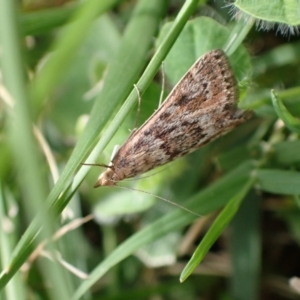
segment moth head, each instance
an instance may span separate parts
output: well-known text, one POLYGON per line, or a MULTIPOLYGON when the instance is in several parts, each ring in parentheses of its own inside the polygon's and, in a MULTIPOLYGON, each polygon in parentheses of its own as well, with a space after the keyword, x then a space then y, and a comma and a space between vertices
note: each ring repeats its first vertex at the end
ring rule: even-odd
POLYGON ((100 175, 97 181, 94 186, 94 188, 101 186, 111 186, 116 184, 116 181, 118 181, 116 173, 110 168, 108 168, 101 174, 100 175))

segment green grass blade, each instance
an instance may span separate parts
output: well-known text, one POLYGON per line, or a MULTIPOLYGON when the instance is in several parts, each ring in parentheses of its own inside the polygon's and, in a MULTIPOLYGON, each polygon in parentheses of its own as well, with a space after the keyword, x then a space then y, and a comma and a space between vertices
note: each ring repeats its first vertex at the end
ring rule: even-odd
MULTIPOLYGON (((171 232, 173 232, 189 224, 195 219, 194 215, 189 214, 184 211, 176 210, 153 223, 137 233, 127 240, 116 249, 103 261, 96 267, 87 280, 82 283, 72 298, 72 300, 78 299, 96 282, 115 265, 130 255, 143 246, 151 243, 171 232)), ((247 183, 250 187, 249 180, 249 176, 253 168, 252 163, 248 161, 220 179, 185 203, 185 206, 189 209, 203 215, 211 212, 219 208, 224 205, 235 195, 240 192, 240 187, 245 185, 247 183)))
MULTIPOLYGON (((0 36, 2 49, 1 62, 3 69, 3 75, 4 83, 14 102, 14 105, 9 114, 8 127, 9 135, 11 139, 11 145, 18 172, 20 185, 22 193, 22 199, 26 208, 27 220, 31 220, 36 213, 38 212, 43 220, 44 225, 40 240, 48 238, 52 235, 53 218, 51 213, 45 209, 44 200, 47 194, 46 189, 46 179, 41 170, 42 160, 32 133, 31 113, 32 109, 27 93, 25 80, 21 50, 22 49, 19 45, 19 34, 16 9, 14 2, 0 1, 0 7, 1 15, 0 36)), ((66 278, 62 272, 58 271, 57 265, 54 263, 51 272, 41 268, 42 274, 56 284, 57 289, 53 290, 55 297, 62 298, 70 297, 66 288, 66 278)))
POLYGON ((259 286, 261 266, 261 238, 260 225, 261 205, 261 199, 257 192, 252 190, 242 203, 238 212, 232 221, 230 228, 230 252, 233 270, 232 275, 230 278, 232 294, 233 299, 248 300, 259 299, 259 286))
POLYGON ((254 19, 250 19, 245 22, 241 21, 235 23, 233 28, 230 31, 230 36, 228 39, 227 43, 224 47, 224 51, 226 52, 228 56, 231 56, 237 49, 242 43, 250 31, 254 24, 254 19))
POLYGON ((286 108, 277 94, 276 94, 274 90, 271 90, 271 97, 274 109, 279 117, 291 131, 293 131, 297 133, 300 133, 300 121, 291 115, 289 111, 286 108))
MULTIPOLYGON (((7 193, 0 183, 0 219, 2 222, 2 226, 0 226, 0 266, 1 268, 8 263, 11 253, 18 239, 18 233, 16 229, 18 226, 18 219, 14 218, 9 215, 9 211, 12 207, 17 205, 15 201, 9 197, 8 193, 7 193)), ((4 299, 16 299, 21 300, 26 299, 25 294, 25 290, 26 288, 21 278, 21 274, 17 274, 10 282, 2 292, 7 297, 4 299)))
POLYGON ((62 25, 67 22, 79 5, 72 3, 73 4, 66 5, 62 7, 56 8, 46 9, 42 11, 35 12, 25 13, 20 16, 21 28, 22 32, 24 36, 29 35, 35 35, 44 33, 62 25))
MULTIPOLYGON (((163 3, 157 0, 149 6, 149 2, 144 0, 139 5, 127 29, 119 52, 106 77, 106 82, 101 94, 97 100, 96 107, 91 117, 92 122, 87 127, 85 133, 75 149, 71 158, 59 180, 50 194, 46 202, 51 212, 58 215, 67 204, 66 195, 70 196, 67 189, 66 194, 61 196, 59 202, 54 204, 55 201, 77 168, 84 159, 84 157, 93 144, 101 128, 110 117, 110 115, 116 106, 117 102, 125 98, 130 90, 138 75, 144 66, 146 57, 154 35, 160 20, 163 3), (136 39, 140 41, 140 47, 133 52, 132 49, 132 40, 136 39), (98 116, 100 111, 102 117, 98 116), (128 69, 128 64, 130 67, 130 72, 128 69)), ((32 243, 41 227, 41 223, 44 219, 41 213, 32 222, 20 241, 12 255, 8 272, 1 274, 0 281, 0 288, 4 286, 12 276, 24 262, 32 250, 32 243)), ((75 190, 71 191, 72 196, 75 190)), ((47 88, 54 83, 51 83, 47 88)))
POLYGON ((180 278, 181 282, 185 281, 192 273, 194 270, 201 262, 213 244, 221 234, 228 224, 236 214, 239 208, 242 201, 252 187, 254 183, 254 178, 248 178, 247 182, 243 184, 241 189, 232 198, 226 206, 219 215, 204 237, 199 245, 195 251, 191 259, 186 266, 182 272, 180 278))

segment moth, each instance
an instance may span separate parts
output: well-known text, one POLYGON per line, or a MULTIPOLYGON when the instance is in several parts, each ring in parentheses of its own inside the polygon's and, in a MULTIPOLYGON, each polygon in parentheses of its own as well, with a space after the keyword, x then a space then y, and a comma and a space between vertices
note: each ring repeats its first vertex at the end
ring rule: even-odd
POLYGON ((187 72, 173 89, 163 103, 143 125, 131 134, 127 140, 118 150, 107 168, 99 177, 94 187, 111 186, 124 179, 133 177, 170 162, 191 152, 223 135, 247 120, 253 114, 249 111, 244 111, 237 108, 238 94, 237 84, 227 56, 222 50, 213 50, 200 57, 196 62, 187 72))

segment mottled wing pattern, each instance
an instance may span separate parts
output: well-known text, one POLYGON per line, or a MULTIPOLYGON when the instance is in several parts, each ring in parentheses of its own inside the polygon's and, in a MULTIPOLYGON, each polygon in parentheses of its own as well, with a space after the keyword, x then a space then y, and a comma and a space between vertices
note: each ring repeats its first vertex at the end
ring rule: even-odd
POLYGON ((138 130, 134 132, 116 154, 112 162, 112 169, 120 180, 138 175, 164 164, 193 151, 203 145, 224 134, 249 118, 249 112, 237 110, 237 89, 235 79, 226 55, 220 50, 214 50, 201 57, 191 68, 174 88, 166 100, 159 108, 138 130))

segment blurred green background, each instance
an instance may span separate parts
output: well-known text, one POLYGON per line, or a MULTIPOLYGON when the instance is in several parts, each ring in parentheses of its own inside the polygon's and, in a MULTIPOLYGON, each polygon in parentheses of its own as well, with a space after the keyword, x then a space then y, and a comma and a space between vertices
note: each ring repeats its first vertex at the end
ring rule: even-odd
POLYGON ((84 1, 52 0, 32 0, 14 1, 0 0, 0 221, 0 299, 217 299, 299 299, 300 249, 300 169, 300 96, 300 41, 299 37, 300 5, 299 0, 269 1, 239 0, 232 4, 222 0, 211 1, 155 0, 88 0, 84 1), (137 112, 138 95, 132 85, 136 84, 142 96, 138 127, 158 108, 163 85, 164 98, 188 69, 202 55, 218 47, 226 51, 237 79, 240 93, 239 108, 254 110, 254 117, 231 132, 191 154, 139 177, 119 184, 136 190, 127 190, 116 187, 92 188, 103 168, 83 166, 83 162, 108 164, 115 146, 124 143, 134 128, 137 112), (153 194, 172 201, 204 217, 196 216, 158 199, 153 194))

